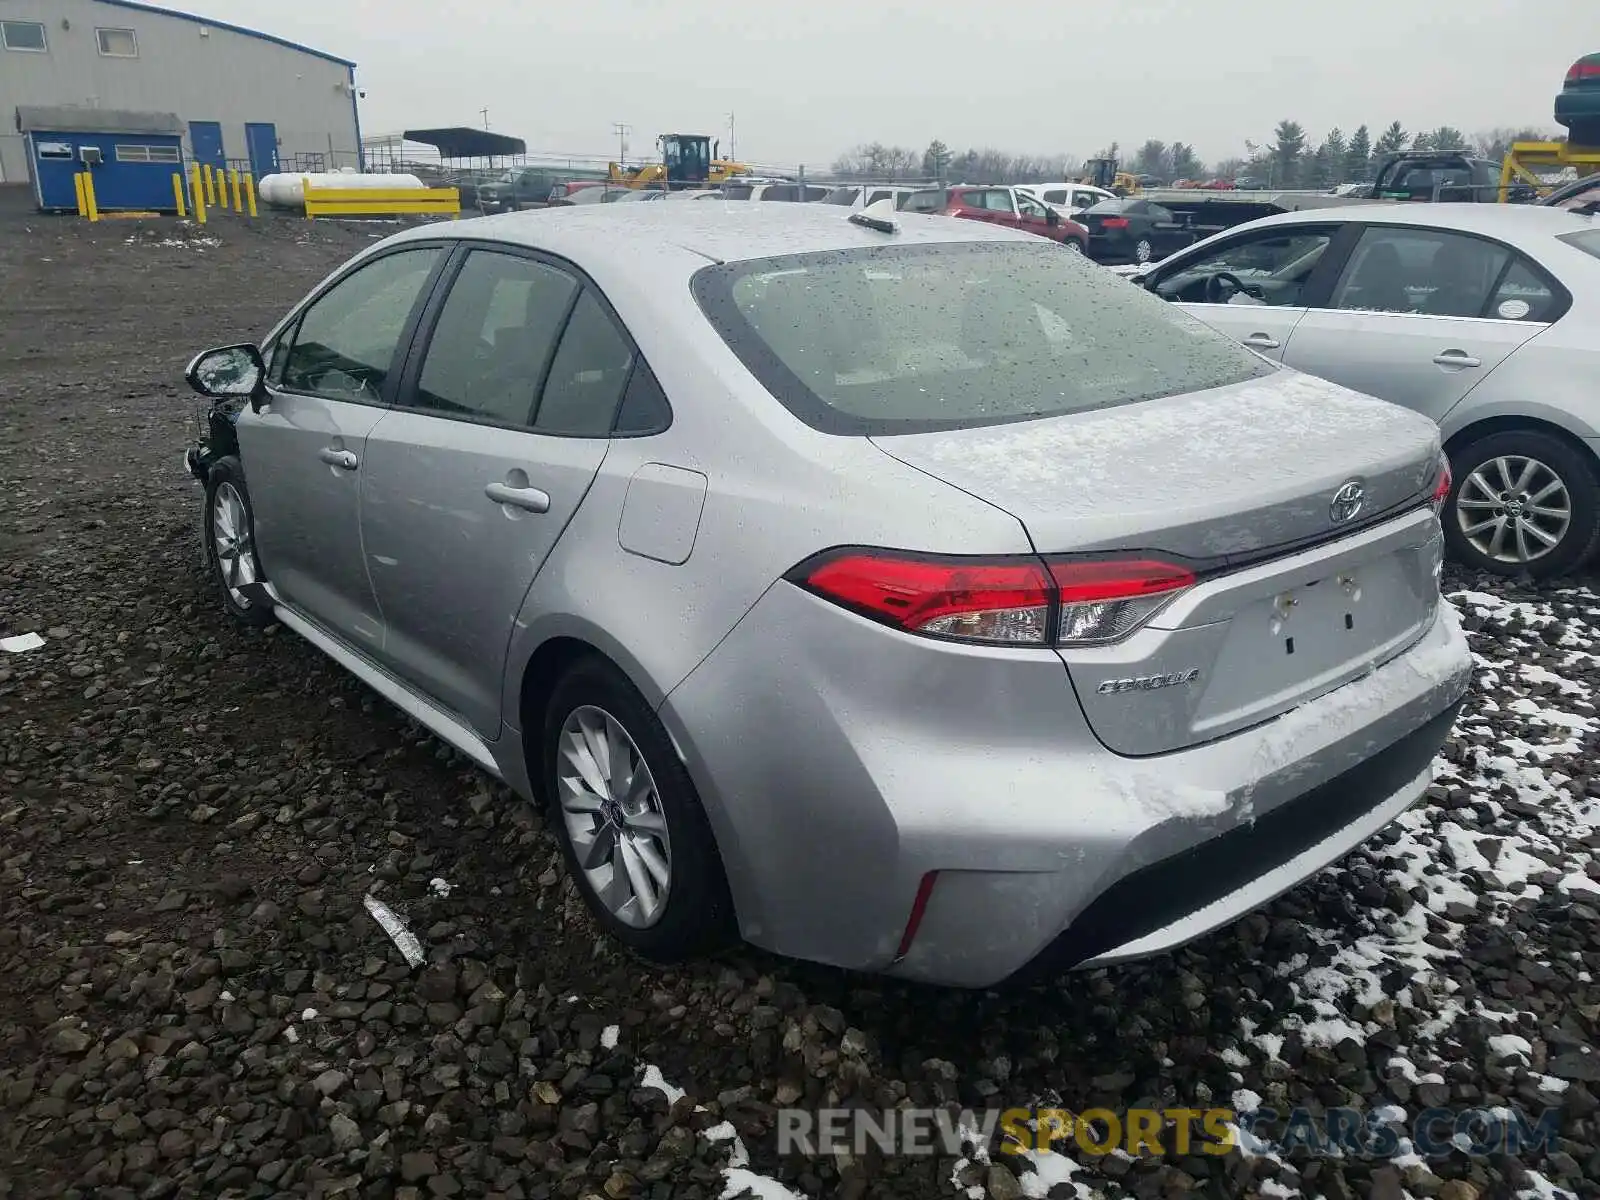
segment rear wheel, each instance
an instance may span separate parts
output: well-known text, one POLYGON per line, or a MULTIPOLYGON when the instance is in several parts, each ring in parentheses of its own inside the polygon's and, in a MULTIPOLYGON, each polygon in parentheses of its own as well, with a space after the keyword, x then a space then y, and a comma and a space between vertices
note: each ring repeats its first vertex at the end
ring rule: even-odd
POLYGON ((660 721, 629 681, 612 665, 596 656, 576 663, 557 684, 546 711, 543 729, 543 772, 546 800, 570 871, 589 909, 608 932, 641 956, 660 963, 677 962, 719 949, 735 940, 735 926, 725 876, 712 832, 686 769, 660 721))
POLYGON ((1563 575, 1579 568, 1592 554, 1600 537, 1600 487, 1593 462, 1562 440, 1539 430, 1497 432, 1452 454, 1453 488, 1442 517, 1446 539, 1454 557, 1466 566, 1506 576, 1526 574, 1539 579, 1563 575))
POLYGON ((1154 253, 1153 243, 1147 238, 1140 238, 1134 248, 1134 256, 1137 263, 1142 265, 1150 262, 1154 253))

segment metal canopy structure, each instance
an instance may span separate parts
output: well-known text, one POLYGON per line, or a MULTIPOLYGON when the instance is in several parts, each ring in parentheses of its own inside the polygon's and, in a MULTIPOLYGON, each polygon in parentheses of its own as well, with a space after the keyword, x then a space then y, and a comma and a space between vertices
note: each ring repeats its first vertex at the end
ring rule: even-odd
POLYGON ((526 145, 524 140, 469 127, 455 127, 424 130, 405 130, 402 136, 407 141, 433 146, 443 159, 480 158, 526 155, 526 145))

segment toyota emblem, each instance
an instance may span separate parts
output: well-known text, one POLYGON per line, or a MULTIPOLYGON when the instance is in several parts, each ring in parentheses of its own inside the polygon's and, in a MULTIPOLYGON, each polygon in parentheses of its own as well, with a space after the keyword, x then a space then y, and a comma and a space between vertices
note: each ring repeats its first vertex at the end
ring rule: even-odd
POLYGON ((1355 518, 1362 510, 1366 499, 1364 487, 1358 480, 1349 480, 1336 491, 1330 503, 1329 514, 1332 521, 1337 524, 1347 523, 1355 518))

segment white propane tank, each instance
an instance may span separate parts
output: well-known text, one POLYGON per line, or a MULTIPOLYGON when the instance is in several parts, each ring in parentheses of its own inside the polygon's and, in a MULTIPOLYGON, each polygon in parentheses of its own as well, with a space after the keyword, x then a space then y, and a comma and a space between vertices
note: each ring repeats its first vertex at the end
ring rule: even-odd
POLYGON ((425 186, 417 176, 406 174, 365 174, 352 171, 311 173, 278 173, 264 176, 257 182, 257 194, 262 203, 275 208, 300 209, 304 207, 304 180, 308 178, 313 188, 419 190, 425 186))

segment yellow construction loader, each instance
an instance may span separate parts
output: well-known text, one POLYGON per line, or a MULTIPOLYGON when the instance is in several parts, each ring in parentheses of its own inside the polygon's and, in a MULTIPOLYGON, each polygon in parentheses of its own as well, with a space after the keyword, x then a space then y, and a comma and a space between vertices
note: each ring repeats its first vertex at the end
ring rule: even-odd
POLYGON ((751 174, 748 165, 720 158, 720 142, 715 143, 706 135, 671 133, 658 136, 661 160, 636 168, 626 168, 612 161, 608 168, 608 182, 613 185, 636 189, 653 187, 671 190, 683 190, 714 187, 734 177, 751 174))

